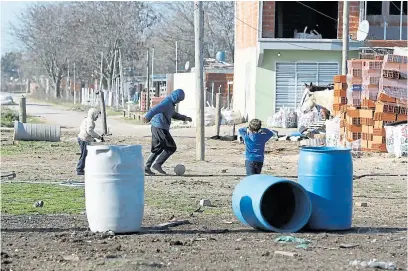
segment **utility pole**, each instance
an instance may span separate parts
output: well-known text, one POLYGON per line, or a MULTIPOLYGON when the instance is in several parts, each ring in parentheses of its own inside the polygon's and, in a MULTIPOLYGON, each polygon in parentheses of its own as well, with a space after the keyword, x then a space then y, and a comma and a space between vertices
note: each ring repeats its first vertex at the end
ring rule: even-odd
POLYGON ((100 76, 99 90, 100 100, 101 111, 102 119, 103 133, 105 136, 108 132, 107 129, 106 112, 104 96, 103 87, 102 89, 103 83, 102 84, 103 78, 103 52, 101 52, 101 57, 100 76))
POLYGON ((349 42, 349 2, 347 1, 343 1, 343 24, 342 47, 342 75, 346 75, 347 73, 347 62, 348 58, 349 42))
POLYGON ((125 108, 124 91, 124 84, 123 67, 122 58, 121 49, 119 49, 119 62, 120 76, 120 80, 121 84, 120 85, 122 101, 122 105, 123 109, 125 108))
POLYGON ((178 73, 178 43, 176 40, 175 44, 176 42, 176 58, 175 62, 176 68, 175 66, 176 70, 176 73, 178 73))
POLYGON ((149 49, 147 49, 147 73, 146 78, 147 82, 146 86, 147 85, 146 102, 146 110, 147 112, 150 108, 150 78, 149 61, 149 49))
POLYGON ((70 83, 69 70, 70 70, 69 67, 69 59, 68 61, 68 71, 66 83, 66 97, 68 101, 69 97, 70 87, 70 83))
POLYGON ((400 12, 400 35, 399 39, 402 40, 402 33, 403 29, 402 25, 403 17, 403 1, 401 1, 400 12))
POLYGON ((111 87, 112 94, 113 93, 113 89, 115 89, 115 101, 116 109, 118 109, 119 100, 117 87, 116 86, 116 73, 117 65, 116 67, 117 59, 117 50, 115 50, 114 57, 113 70, 112 74, 111 87))
POLYGON ((203 16, 202 1, 194 1, 194 19, 195 41, 195 72, 196 94, 196 105, 197 109, 196 114, 196 160, 204 161, 205 154, 204 137, 204 101, 203 78, 203 28, 204 30, 203 16))
POLYGON ((74 72, 73 76, 74 86, 73 92, 74 90, 73 94, 74 98, 74 104, 76 104, 76 94, 77 96, 76 89, 76 65, 74 61, 73 74, 74 72))
POLYGON ((152 49, 152 57, 151 64, 152 62, 151 66, 152 64, 151 71, 151 75, 152 85, 153 89, 155 89, 154 80, 153 81, 154 69, 154 46, 152 49))

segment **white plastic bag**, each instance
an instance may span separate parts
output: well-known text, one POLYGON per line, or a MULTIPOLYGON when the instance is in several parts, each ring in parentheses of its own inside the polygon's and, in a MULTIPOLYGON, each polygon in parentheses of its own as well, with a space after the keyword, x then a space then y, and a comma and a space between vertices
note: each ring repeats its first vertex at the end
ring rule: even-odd
POLYGON ((386 148, 388 153, 392 154, 396 153, 394 151, 394 126, 384 126, 386 133, 386 148))
POLYGON ((338 117, 336 117, 330 120, 326 120, 325 124, 326 126, 326 146, 337 147, 341 146, 340 135, 340 118, 338 117))
POLYGON ((318 121, 319 121, 319 114, 316 108, 313 108, 313 110, 306 113, 302 113, 298 108, 297 113, 297 123, 298 128, 305 127, 307 127, 312 124, 318 121))
POLYGON ((221 124, 224 125, 229 125, 238 124, 242 123, 242 119, 241 115, 239 111, 230 110, 228 109, 224 109, 226 110, 221 110, 221 117, 222 115, 221 124))
POLYGON ((205 109, 204 116, 204 125, 207 126, 211 126, 215 124, 215 109, 210 107, 206 107, 205 109))
POLYGON ((404 124, 396 126, 395 126, 393 131, 394 143, 394 153, 396 157, 398 157, 407 156, 408 152, 408 124, 404 124))
POLYGON ((284 108, 280 108, 278 112, 277 112, 273 115, 271 120, 270 125, 269 127, 274 128, 281 128, 283 127, 283 123, 285 116, 285 112, 284 108))

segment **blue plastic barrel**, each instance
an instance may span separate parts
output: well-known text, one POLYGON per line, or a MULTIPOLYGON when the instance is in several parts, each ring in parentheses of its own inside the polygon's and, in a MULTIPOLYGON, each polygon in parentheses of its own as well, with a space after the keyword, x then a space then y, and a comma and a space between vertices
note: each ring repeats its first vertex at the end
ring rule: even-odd
POLYGON ((216 60, 221 62, 225 62, 225 60, 226 56, 225 51, 218 51, 216 54, 216 60))
POLYGON ((260 230, 280 232, 296 232, 303 228, 307 223, 311 215, 312 207, 307 191, 295 182, 267 175, 251 175, 243 179, 235 188, 232 198, 232 206, 235 216, 244 224, 260 230))
POLYGON ((345 230, 351 228, 352 223, 353 193, 353 170, 351 150, 346 148, 330 147, 303 147, 300 152, 298 163, 298 183, 302 185, 308 192, 312 203, 312 214, 309 222, 307 226, 311 229, 322 230, 345 230))

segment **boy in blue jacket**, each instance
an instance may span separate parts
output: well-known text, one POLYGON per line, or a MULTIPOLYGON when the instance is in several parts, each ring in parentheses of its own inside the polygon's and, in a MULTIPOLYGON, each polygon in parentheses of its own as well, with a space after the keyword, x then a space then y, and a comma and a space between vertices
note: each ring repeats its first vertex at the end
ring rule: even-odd
POLYGON ((255 174, 260 174, 262 170, 264 159, 264 155, 265 145, 268 140, 273 136, 273 132, 268 129, 264 128, 261 129, 262 122, 258 119, 254 119, 250 121, 248 128, 243 128, 239 129, 239 133, 243 140, 246 148, 246 159, 245 163, 247 176, 255 174))
POLYGON ((151 171, 151 167, 162 174, 167 174, 162 168, 163 163, 177 150, 176 145, 169 131, 172 118, 178 120, 187 121, 192 122, 191 118, 177 113, 175 110, 175 105, 184 100, 185 95, 183 89, 176 89, 159 104, 154 107, 147 112, 143 119, 144 123, 151 122, 152 141, 151 146, 151 154, 146 163, 145 169, 145 173, 151 175, 155 173, 151 171))

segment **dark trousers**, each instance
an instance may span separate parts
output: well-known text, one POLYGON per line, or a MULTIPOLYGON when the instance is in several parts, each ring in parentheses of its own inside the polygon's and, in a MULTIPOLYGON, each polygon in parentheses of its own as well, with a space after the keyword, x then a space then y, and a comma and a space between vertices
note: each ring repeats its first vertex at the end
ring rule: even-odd
POLYGON ((246 160, 245 162, 246 172, 247 176, 248 176, 256 174, 261 174, 262 169, 263 165, 263 162, 259 162, 251 161, 246 160))
POLYGON ((81 154, 76 168, 77 172, 84 172, 86 156, 87 156, 87 146, 89 143, 85 141, 82 141, 79 137, 78 139, 78 143, 80 147, 81 154))
POLYGON ((146 168, 150 168, 155 161, 158 166, 162 166, 167 159, 175 152, 177 148, 174 140, 168 130, 161 129, 153 126, 151 128, 152 135, 151 154, 146 163, 146 168))

